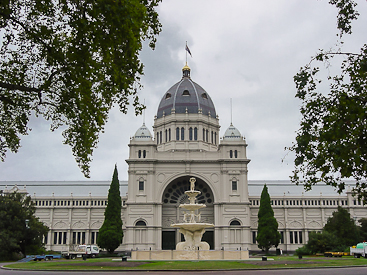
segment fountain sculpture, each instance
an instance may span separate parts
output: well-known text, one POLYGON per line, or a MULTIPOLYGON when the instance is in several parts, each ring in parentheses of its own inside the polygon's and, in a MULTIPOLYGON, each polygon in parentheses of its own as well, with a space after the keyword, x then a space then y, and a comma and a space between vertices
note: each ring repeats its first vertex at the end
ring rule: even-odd
POLYGON ((183 234, 186 242, 179 242, 176 246, 176 250, 208 250, 211 248, 207 242, 202 242, 201 239, 204 233, 206 228, 214 227, 214 224, 206 223, 201 223, 201 215, 199 209, 205 208, 207 206, 204 204, 200 204, 196 203, 196 197, 202 193, 195 189, 196 178, 190 178, 190 190, 184 192, 188 197, 190 204, 182 204, 178 207, 185 209, 183 220, 183 223, 172 224, 171 227, 179 228, 179 232, 183 234))

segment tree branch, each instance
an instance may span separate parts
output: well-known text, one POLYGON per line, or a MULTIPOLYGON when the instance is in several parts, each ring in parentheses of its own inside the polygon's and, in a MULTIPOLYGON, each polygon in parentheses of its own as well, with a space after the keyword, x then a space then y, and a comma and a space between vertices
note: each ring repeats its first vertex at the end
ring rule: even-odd
POLYGON ((42 91, 42 89, 40 88, 34 88, 21 85, 12 84, 3 82, 0 81, 0 88, 4 88, 10 90, 16 90, 28 92, 35 92, 37 93, 42 91))

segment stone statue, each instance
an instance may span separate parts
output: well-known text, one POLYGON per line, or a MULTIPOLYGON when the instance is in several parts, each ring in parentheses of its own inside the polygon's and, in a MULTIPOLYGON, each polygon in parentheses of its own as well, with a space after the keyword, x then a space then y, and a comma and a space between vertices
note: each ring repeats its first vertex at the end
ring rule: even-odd
POLYGON ((190 191, 194 191, 195 189, 195 185, 196 179, 194 178, 190 178, 190 184, 191 182, 190 186, 190 188, 191 186, 190 191))

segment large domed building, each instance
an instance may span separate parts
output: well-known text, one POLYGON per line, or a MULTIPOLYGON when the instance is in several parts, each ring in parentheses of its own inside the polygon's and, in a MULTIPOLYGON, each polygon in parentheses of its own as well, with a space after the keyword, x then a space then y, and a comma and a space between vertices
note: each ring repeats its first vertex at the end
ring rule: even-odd
MULTIPOLYGON (((214 105, 208 92, 190 78, 190 69, 187 65, 182 68, 182 79, 171 87, 163 96, 159 104, 153 127, 155 139, 151 138, 141 138, 141 133, 145 132, 145 136, 150 136, 147 131, 140 128, 130 142, 129 167, 128 198, 126 202, 127 211, 125 224, 126 228, 125 241, 126 249, 135 248, 139 242, 141 248, 164 249, 175 249, 175 244, 183 238, 176 228, 170 228, 171 224, 182 220, 183 214, 179 205, 188 200, 184 192, 189 189, 189 178, 194 176, 197 180, 197 189, 202 192, 198 199, 199 203, 205 203, 207 207, 201 213, 202 222, 215 223, 215 228, 206 232, 203 237, 210 245, 212 249, 229 248, 247 245, 250 237, 249 203, 247 183, 247 165, 250 161, 246 155, 246 140, 232 124, 228 129, 223 139, 219 139, 220 124, 214 105), (230 224, 237 224, 236 233, 240 239, 230 241, 230 224), (144 238, 141 233, 137 234, 136 224, 144 225, 144 238)), ((138 232, 142 232, 140 227, 138 232)))

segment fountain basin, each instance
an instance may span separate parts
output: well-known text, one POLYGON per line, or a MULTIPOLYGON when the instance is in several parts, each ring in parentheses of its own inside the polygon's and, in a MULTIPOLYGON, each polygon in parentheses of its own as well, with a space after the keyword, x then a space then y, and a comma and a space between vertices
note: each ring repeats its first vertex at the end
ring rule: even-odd
POLYGON ((207 207, 206 206, 205 204, 180 204, 179 207, 182 208, 187 209, 185 210, 193 211, 203 208, 207 207))
POLYGON ((179 223, 177 224, 172 224, 171 227, 180 228, 182 228, 191 232, 193 232, 198 231, 203 229, 208 228, 214 227, 214 224, 206 223, 179 223))

